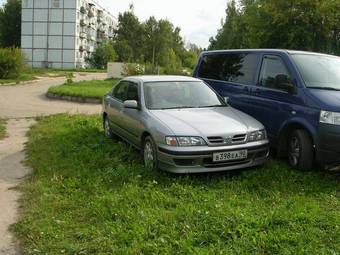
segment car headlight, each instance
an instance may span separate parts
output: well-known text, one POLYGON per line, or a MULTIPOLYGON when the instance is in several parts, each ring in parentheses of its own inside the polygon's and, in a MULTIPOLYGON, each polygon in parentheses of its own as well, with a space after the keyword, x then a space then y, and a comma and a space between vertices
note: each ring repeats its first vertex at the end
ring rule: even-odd
POLYGON ((183 147, 196 146, 202 146, 206 145, 206 142, 200 137, 166 137, 166 144, 170 146, 179 146, 183 147))
POLYGON ((321 111, 320 116, 320 122, 323 123, 336 125, 340 125, 340 113, 334 112, 325 111, 321 111))
POLYGON ((248 142, 251 142, 265 140, 267 137, 267 135, 265 130, 258 130, 256 131, 250 132, 248 135, 248 142))

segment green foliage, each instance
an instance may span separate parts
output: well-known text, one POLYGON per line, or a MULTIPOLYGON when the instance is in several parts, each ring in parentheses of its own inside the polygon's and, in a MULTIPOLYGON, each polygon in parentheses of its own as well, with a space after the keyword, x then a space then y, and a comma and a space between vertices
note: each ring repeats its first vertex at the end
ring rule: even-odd
POLYGON ((114 45, 117 53, 119 61, 131 63, 139 63, 143 64, 147 63, 153 65, 152 70, 157 70, 159 66, 167 72, 165 73, 180 73, 183 66, 190 68, 194 66, 193 61, 196 60, 201 50, 196 46, 194 46, 195 50, 192 51, 192 45, 190 45, 190 49, 188 51, 184 46, 183 40, 180 35, 180 28, 175 27, 170 21, 162 19, 157 21, 155 17, 151 17, 144 22, 140 22, 137 17, 133 12, 133 9, 130 10, 119 15, 118 22, 118 28, 116 32, 116 36, 114 45))
POLYGON ((117 59, 117 55, 112 43, 108 42, 103 42, 105 43, 102 43, 90 57, 88 61, 93 68, 104 69, 108 68, 107 67, 107 63, 109 62, 113 62, 117 59))
POLYGON ((102 81, 102 80, 83 81, 79 82, 65 83, 64 85, 58 86, 54 86, 50 88, 49 88, 48 92, 51 93, 58 95, 65 96, 70 96, 84 98, 89 98, 102 99, 102 98, 106 93, 112 89, 114 85, 118 82, 118 80, 112 79, 102 81))
POLYGON ((158 171, 148 171, 143 167, 140 155, 137 151, 120 141, 113 141, 104 137, 102 127, 102 120, 99 116, 92 117, 59 115, 41 119, 37 125, 30 131, 28 147, 28 163, 33 169, 32 175, 21 188, 23 194, 21 220, 13 228, 24 250, 24 254, 207 254, 340 254, 339 231, 340 218, 339 211, 339 188, 338 175, 319 172, 300 172, 291 169, 281 162, 271 161, 263 167, 241 172, 192 175, 173 175, 158 171))
POLYGON ((123 71, 122 75, 125 76, 130 76, 141 75, 145 74, 145 70, 143 65, 131 63, 125 63, 123 67, 123 71))
POLYGON ((0 47, 20 47, 21 43, 21 0, 7 0, 6 4, 2 7, 0 7, 0 47))
POLYGON ((215 38, 211 38, 211 42, 210 49, 251 48, 281 48, 305 50, 315 51, 336 54, 340 54, 340 12, 334 10, 340 10, 340 0, 323 0, 319 1, 305 0, 290 1, 282 0, 243 0, 237 6, 235 1, 229 2, 226 12, 226 18, 221 28, 218 32, 215 38))
POLYGON ((6 135, 6 125, 7 121, 3 119, 0 118, 0 140, 4 139, 6 135))
POLYGON ((17 78, 25 67, 25 60, 23 55, 21 51, 21 49, 15 48, 0 48, 0 79, 17 78))

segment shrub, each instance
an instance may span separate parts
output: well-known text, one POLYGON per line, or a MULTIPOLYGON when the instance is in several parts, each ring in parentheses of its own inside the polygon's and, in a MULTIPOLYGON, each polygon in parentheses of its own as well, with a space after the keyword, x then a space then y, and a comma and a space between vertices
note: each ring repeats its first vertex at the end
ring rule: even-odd
POLYGON ((20 49, 16 48, 1 48, 0 51, 0 79, 17 78, 18 78, 22 70, 24 69, 25 65, 25 60, 23 55, 20 49))
POLYGON ((89 65, 90 63, 91 67, 100 69, 104 69, 107 67, 107 63, 115 61, 117 59, 117 55, 115 50, 112 44, 108 42, 101 44, 96 50, 88 59, 89 65))
POLYGON ((126 63, 125 65, 124 63, 122 75, 125 76, 143 75, 145 73, 145 69, 143 65, 132 63, 126 63))

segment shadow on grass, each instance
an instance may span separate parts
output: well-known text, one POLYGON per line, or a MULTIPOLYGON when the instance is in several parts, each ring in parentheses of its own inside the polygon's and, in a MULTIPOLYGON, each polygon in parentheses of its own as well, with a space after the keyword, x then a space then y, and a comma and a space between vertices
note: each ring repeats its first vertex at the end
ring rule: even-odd
MULTIPOLYGON (((100 118, 92 119, 75 117, 68 122, 55 123, 49 119, 42 121, 41 127, 52 124, 49 128, 50 133, 32 137, 38 149, 48 145, 44 153, 45 159, 40 162, 51 164, 50 171, 41 173, 39 169, 38 174, 49 175, 59 174, 66 178, 76 177, 80 180, 97 180, 103 185, 110 189, 117 189, 129 183, 142 186, 157 182, 157 186, 168 187, 175 184, 212 188, 218 184, 220 189, 222 183, 231 182, 237 182, 242 185, 248 190, 258 190, 270 192, 280 191, 285 192, 299 192, 303 191, 316 192, 330 192, 338 185, 339 173, 330 173, 318 170, 307 172, 301 172, 291 169, 285 162, 271 159, 264 166, 237 171, 183 175, 173 174, 160 171, 153 171, 147 170, 143 167, 140 153, 121 139, 111 140, 104 137, 100 118)), ((33 165, 36 163, 31 160, 33 165)))

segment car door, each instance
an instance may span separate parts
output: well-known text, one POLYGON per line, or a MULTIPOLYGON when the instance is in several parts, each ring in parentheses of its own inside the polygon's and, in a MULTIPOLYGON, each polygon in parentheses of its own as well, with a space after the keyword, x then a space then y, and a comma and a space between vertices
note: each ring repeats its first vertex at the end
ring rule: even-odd
POLYGON ((277 55, 265 54, 267 55, 263 55, 260 73, 257 86, 252 88, 251 93, 252 95, 249 99, 253 108, 253 112, 252 116, 264 124, 267 130, 270 140, 275 143, 278 137, 280 129, 283 123, 294 116, 299 111, 299 105, 303 105, 304 102, 301 99, 296 93, 297 89, 293 78, 285 62, 281 56, 277 55))
POLYGON ((122 130, 124 127, 123 118, 124 102, 126 99, 129 82, 127 81, 121 81, 113 90, 111 95, 109 95, 106 101, 108 105, 107 108, 107 112, 111 126, 111 127, 116 134, 121 135, 122 135, 122 130))
MULTIPOLYGON (((135 145, 135 146, 140 147, 140 137, 144 130, 144 127, 141 120, 143 113, 141 109, 134 109, 124 108, 122 112, 122 120, 124 128, 124 136, 135 145)), ((126 100, 133 100, 137 101, 140 106, 141 99, 140 101, 140 87, 138 83, 131 81, 129 81, 127 92, 126 100)))

